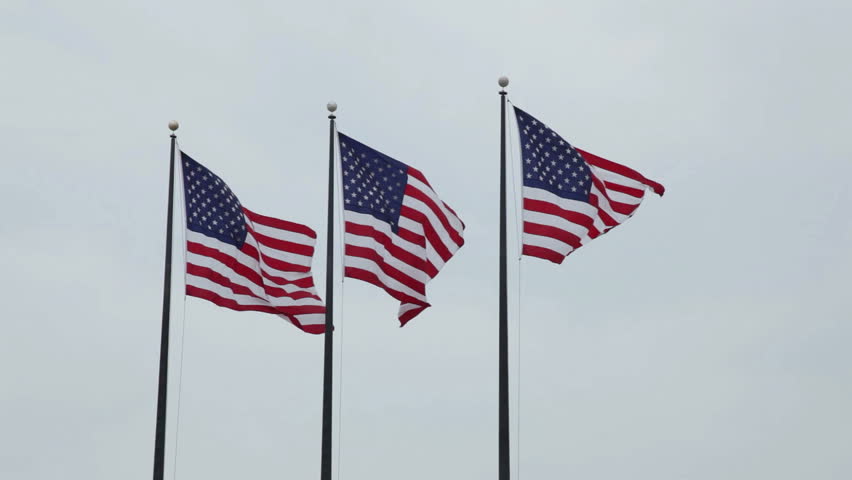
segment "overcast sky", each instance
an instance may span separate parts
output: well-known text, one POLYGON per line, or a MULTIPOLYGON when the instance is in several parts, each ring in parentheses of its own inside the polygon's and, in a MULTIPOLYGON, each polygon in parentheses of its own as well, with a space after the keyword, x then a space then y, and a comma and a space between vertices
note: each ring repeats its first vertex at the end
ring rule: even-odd
MULTIPOLYGON (((349 280, 338 288, 335 399, 335 479, 495 479, 497 470, 497 282, 499 74, 510 76, 509 98, 579 147, 633 167, 668 187, 666 197, 649 196, 633 219, 556 265, 532 257, 510 263, 513 469, 521 478, 644 479, 852 479, 852 295, 852 188, 852 99, 852 38, 848 26, 852 4, 842 1, 484 1, 234 2, 120 2, 3 0, 0 4, 0 205, 0 477, 11 479, 148 479, 152 469, 169 144, 167 121, 178 119, 180 147, 226 180, 243 204, 256 211, 309 225, 318 232, 317 283, 324 292, 327 101, 337 100, 340 130, 420 170, 467 224, 466 244, 427 289, 433 306, 400 330, 396 302, 374 286, 349 280)), ((322 337, 307 335, 273 315, 229 311, 195 298, 183 300, 180 274, 175 276, 167 479, 308 479, 319 477, 322 337)))

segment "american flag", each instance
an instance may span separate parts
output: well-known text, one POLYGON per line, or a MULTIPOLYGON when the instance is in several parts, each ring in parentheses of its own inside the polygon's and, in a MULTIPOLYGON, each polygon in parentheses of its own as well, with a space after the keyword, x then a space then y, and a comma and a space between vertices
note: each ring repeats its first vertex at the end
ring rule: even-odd
POLYGON ((574 147, 546 125, 519 108, 514 107, 520 134, 523 181, 523 254, 561 263, 565 257, 583 245, 625 221, 634 214, 648 189, 662 196, 664 187, 627 167, 594 155, 574 147))
POLYGON ((324 333, 325 307, 315 289, 311 268, 311 264, 316 238, 315 232, 306 226, 258 214, 246 209, 222 179, 184 153, 180 152, 186 209, 186 295, 203 298, 217 305, 239 311, 255 311, 277 314, 305 332, 316 334, 324 333))
POLYGON ((379 152, 339 132, 341 160, 345 229, 345 276, 362 280, 380 287, 401 303, 398 318, 403 325, 431 305, 426 300, 425 286, 464 243, 463 236, 464 224, 450 207, 441 200, 420 171, 379 152))

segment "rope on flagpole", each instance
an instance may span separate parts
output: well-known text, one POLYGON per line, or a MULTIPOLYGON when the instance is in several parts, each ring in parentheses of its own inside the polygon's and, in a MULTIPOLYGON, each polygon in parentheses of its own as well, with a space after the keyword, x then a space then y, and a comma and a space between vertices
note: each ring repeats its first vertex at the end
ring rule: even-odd
POLYGON ((520 255, 518 259, 517 306, 517 330, 516 334, 517 340, 517 375, 518 379, 517 388, 517 422, 516 426, 517 438, 517 448, 516 446, 517 458, 516 462, 517 474, 516 479, 520 480, 521 472, 520 464, 521 462, 521 382, 522 378, 521 371, 521 341, 522 301, 522 259, 520 255))
MULTIPOLYGON (((345 234, 344 203, 343 182, 341 158, 339 148, 336 160, 337 167, 336 172, 339 188, 338 192, 339 206, 338 224, 341 240, 338 244, 340 256, 340 260, 341 284, 343 284, 345 279, 345 240, 345 234)), ((335 135, 337 135, 337 122, 335 122, 335 135)), ((339 138, 336 144, 339 145, 339 138)), ((341 299, 343 292, 341 289, 341 299)))
MULTIPOLYGON (((521 255, 521 238, 522 236, 520 228, 522 227, 518 220, 518 204, 517 200, 519 196, 516 177, 516 166, 514 154, 515 150, 513 139, 513 135, 510 132, 507 136, 509 139, 510 148, 509 149, 509 154, 512 166, 511 171, 513 190, 514 195, 513 210, 515 221, 516 245, 518 252, 518 258, 520 261, 521 255)), ((507 111, 506 115, 507 125, 511 128, 512 122, 508 121, 511 117, 507 111)), ((507 97, 506 101, 514 107, 507 97)))
MULTIPOLYGON (((341 241, 338 242, 341 283, 337 313, 338 321, 339 352, 338 368, 339 374, 338 401, 338 416, 337 426, 338 430, 337 445, 337 479, 341 480, 342 436, 342 415, 344 376, 344 341, 343 330, 344 315, 342 307, 342 303, 345 291, 345 243, 343 240, 345 237, 345 221, 343 217, 344 213, 343 182, 341 161, 339 149, 336 160, 336 167, 335 175, 338 180, 336 184, 340 186, 337 193, 339 212, 337 220, 341 241)), ((335 136, 337 135, 336 121, 334 126, 335 136)), ((339 138, 336 144, 339 145, 339 138)))
MULTIPOLYGON (((342 438, 343 427, 342 415, 344 376, 344 364, 343 360, 344 352, 344 341, 342 323, 343 325, 343 309, 339 307, 337 311, 337 315, 339 320, 340 330, 338 331, 339 341, 339 364, 338 409, 338 419, 337 423, 338 427, 337 452, 337 480, 341 479, 342 438)), ((341 281, 340 294, 340 301, 338 305, 342 306, 342 300, 344 295, 345 283, 341 281)))
MULTIPOLYGON (((516 345, 517 357, 516 369, 518 381, 517 383, 516 400, 517 415, 516 418, 516 459, 515 463, 516 467, 516 480, 520 480, 520 456, 521 404, 521 344, 522 278, 521 274, 522 262, 522 225, 518 219, 518 213, 519 207, 517 199, 523 194, 518 191, 516 176, 517 164, 515 160, 515 146, 513 140, 513 136, 510 132, 508 135, 510 147, 509 152, 512 167, 511 172, 512 177, 514 198, 513 209, 515 220, 515 226, 518 268, 517 273, 517 293, 516 297, 517 309, 516 345)), ((507 111, 506 115, 507 125, 511 126, 514 122, 508 122, 511 116, 507 111)), ((514 107, 514 104, 507 98, 507 102, 514 107)))
MULTIPOLYGON (((180 364, 178 374, 178 385, 175 427, 175 445, 173 469, 173 479, 177 478, 179 440, 182 388, 182 382, 184 362, 186 327, 187 320, 186 311, 187 303, 184 286, 182 324, 180 346, 180 364)), ((180 194, 180 204, 182 232, 181 238, 183 245, 183 261, 184 285, 186 285, 187 275, 186 264, 187 266, 186 235, 186 210, 185 193, 183 187, 183 165, 182 161, 177 161, 181 188, 179 188, 180 194)), ((176 146, 176 151, 180 152, 179 146, 176 146)))

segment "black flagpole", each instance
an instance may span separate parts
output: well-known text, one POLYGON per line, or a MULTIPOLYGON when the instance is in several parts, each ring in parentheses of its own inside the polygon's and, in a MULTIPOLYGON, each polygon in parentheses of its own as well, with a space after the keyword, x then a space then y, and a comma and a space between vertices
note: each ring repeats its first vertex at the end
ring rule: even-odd
POLYGON ((500 156, 500 231, 499 290, 499 395, 498 399, 499 411, 499 469, 498 480, 510 480, 510 442, 509 419, 508 366, 507 275, 506 218, 507 220, 506 202, 506 93, 505 88, 508 84, 508 78, 504 76, 499 78, 501 105, 500 156))
POLYGON ((172 249, 173 205, 176 137, 175 132, 179 126, 177 121, 170 121, 169 127, 172 132, 171 139, 166 235, 166 245, 164 275, 163 302, 158 387, 153 476, 153 480, 164 480, 165 437, 167 397, 170 316, 172 249))
POLYGON ((333 301, 334 267, 333 259, 334 248, 334 143, 336 102, 329 102, 327 108, 329 112, 329 155, 327 217, 327 248, 326 271, 326 310, 324 340, 323 404, 322 411, 321 480, 331 480, 332 476, 332 384, 333 336, 333 301))

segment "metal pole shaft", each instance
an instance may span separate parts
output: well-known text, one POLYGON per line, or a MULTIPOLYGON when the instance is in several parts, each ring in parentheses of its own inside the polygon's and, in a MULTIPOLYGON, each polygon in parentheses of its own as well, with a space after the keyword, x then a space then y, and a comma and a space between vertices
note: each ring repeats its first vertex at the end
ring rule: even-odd
POLYGON ((153 480, 163 480, 164 472, 167 396, 170 317, 172 250, 173 205, 174 187, 175 153, 176 135, 172 133, 169 175, 168 202, 166 233, 166 245, 164 275, 163 300, 158 387, 153 476, 153 480))
POLYGON ((498 480, 510 480, 510 442, 509 419, 508 362, 507 279, 507 243, 506 180, 506 93, 503 89, 500 93, 501 99, 500 163, 500 219, 499 246, 500 250, 499 269, 499 392, 499 471, 498 480))
POLYGON ((326 291, 326 310, 324 340, 323 404, 322 409, 322 439, 321 462, 321 480, 331 480, 332 472, 332 384, 333 336, 333 303, 334 265, 333 261, 334 251, 334 149, 335 115, 330 113, 329 148, 328 192, 327 211, 328 215, 327 228, 326 291))

